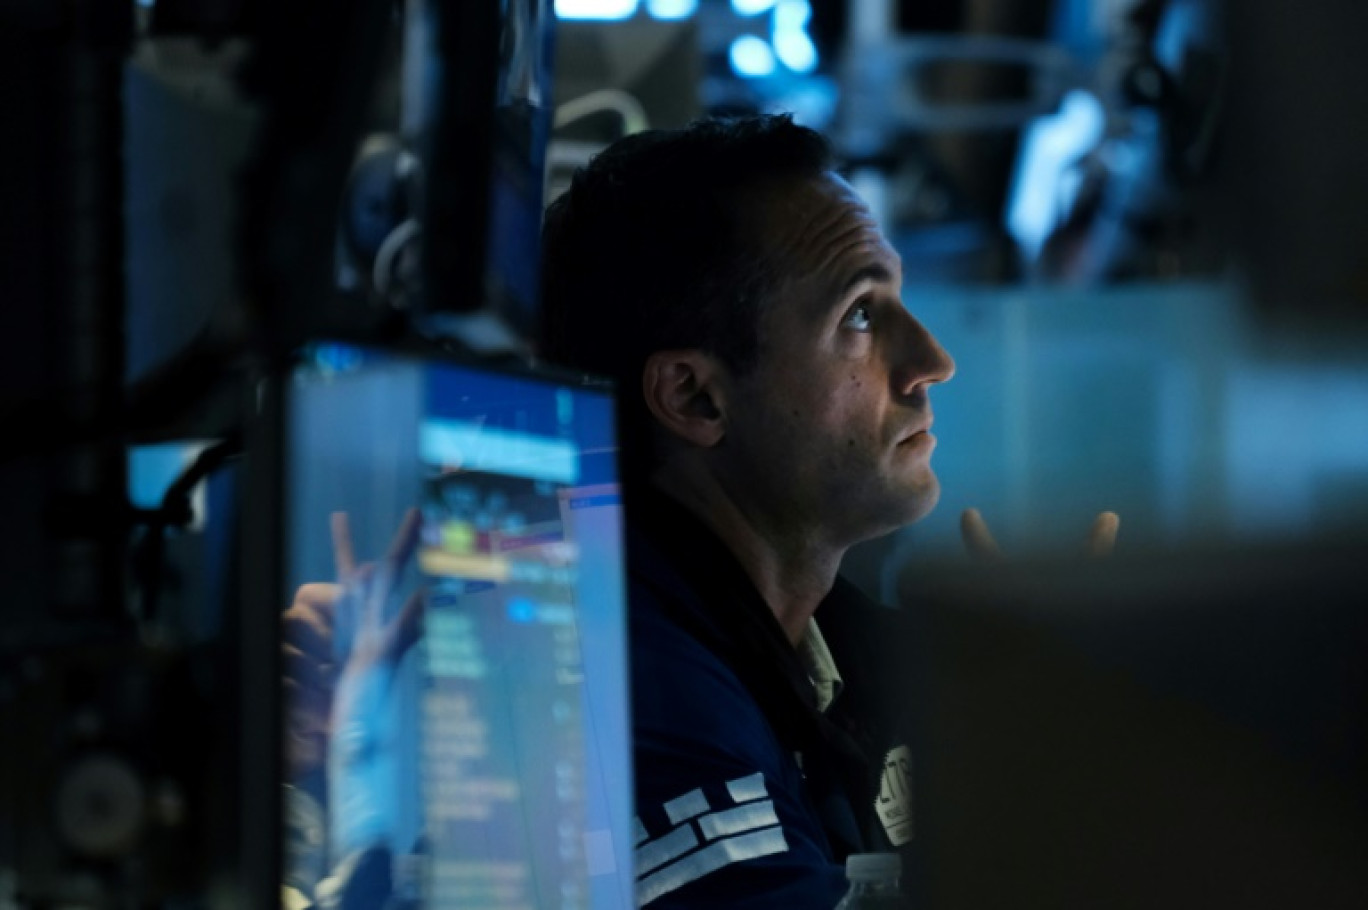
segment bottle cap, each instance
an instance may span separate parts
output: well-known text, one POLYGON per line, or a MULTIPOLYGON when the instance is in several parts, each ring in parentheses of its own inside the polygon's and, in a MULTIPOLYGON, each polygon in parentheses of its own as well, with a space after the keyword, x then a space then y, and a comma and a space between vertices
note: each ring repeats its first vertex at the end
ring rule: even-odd
POLYGON ((865 853, 849 855, 846 861, 846 871, 848 880, 865 882, 892 881, 897 880, 901 873, 901 857, 894 853, 865 853))

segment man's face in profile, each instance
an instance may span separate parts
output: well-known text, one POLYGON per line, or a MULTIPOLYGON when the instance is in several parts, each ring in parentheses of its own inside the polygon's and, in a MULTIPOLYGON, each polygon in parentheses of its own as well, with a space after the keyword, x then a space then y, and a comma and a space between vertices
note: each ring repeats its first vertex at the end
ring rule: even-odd
POLYGON ((792 527, 820 527, 824 544, 844 546, 896 529, 927 514, 938 499, 939 486, 930 464, 934 440, 928 388, 953 375, 953 360, 901 304, 901 263, 867 208, 845 181, 831 173, 819 179, 784 183, 764 189, 750 222, 780 275, 776 292, 764 303, 759 328, 759 355, 755 368, 734 381, 726 436, 717 454, 724 481, 735 496, 792 527))

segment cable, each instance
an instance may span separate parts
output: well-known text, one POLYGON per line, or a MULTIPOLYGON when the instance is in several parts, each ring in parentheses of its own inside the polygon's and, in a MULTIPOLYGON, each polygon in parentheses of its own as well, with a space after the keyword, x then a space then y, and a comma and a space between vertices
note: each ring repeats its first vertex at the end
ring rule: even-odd
POLYGON ((132 558, 134 575, 142 594, 141 605, 136 618, 145 624, 156 618, 165 569, 165 534, 169 527, 183 528, 192 523, 195 517, 190 494, 199 483, 226 463, 244 452, 241 431, 233 430, 224 439, 202 451, 191 465, 171 483, 157 509, 132 511, 135 521, 146 525, 146 530, 134 548, 132 558))

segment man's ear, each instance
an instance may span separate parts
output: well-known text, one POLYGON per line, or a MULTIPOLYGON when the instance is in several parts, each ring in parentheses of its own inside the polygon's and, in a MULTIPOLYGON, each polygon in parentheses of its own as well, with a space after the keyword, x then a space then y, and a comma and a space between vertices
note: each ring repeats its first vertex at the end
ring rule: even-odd
POLYGON ((642 390, 646 404, 658 422, 670 433, 695 446, 707 448, 717 445, 725 434, 725 397, 722 385, 727 374, 725 368, 715 357, 696 349, 657 351, 649 356, 643 369, 642 390))

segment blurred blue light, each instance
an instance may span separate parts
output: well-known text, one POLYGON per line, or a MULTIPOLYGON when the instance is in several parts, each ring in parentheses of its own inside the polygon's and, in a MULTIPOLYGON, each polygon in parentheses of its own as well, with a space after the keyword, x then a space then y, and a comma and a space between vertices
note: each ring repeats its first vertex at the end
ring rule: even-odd
POLYGON ((775 35, 774 50, 781 62, 790 69, 796 72, 806 74, 813 72, 817 67, 818 55, 815 45, 805 32, 799 31, 791 31, 775 35))
POLYGON ((314 367, 323 373, 344 373, 352 371, 361 366, 365 359, 364 353, 359 349, 346 344, 320 343, 311 347, 309 354, 314 367))
POLYGON ((773 26, 776 34, 803 30, 811 16, 811 5, 809 0, 783 0, 775 6, 773 26))
POLYGON ((773 20, 773 47, 780 61, 791 70, 803 74, 810 74, 817 68, 818 54, 815 44, 806 31, 806 26, 811 17, 811 6, 808 0, 782 0, 775 8, 773 20))
POLYGON ((765 12, 775 6, 777 0, 731 0, 732 9, 740 16, 754 16, 765 12))
POLYGON ((636 13, 640 0, 555 0, 555 13, 558 18, 565 19, 596 20, 619 20, 629 18, 636 13))
POLYGON ((838 96, 837 84, 832 78, 814 77, 791 80, 774 100, 774 108, 791 112, 796 123, 822 131, 828 129, 834 119, 838 96))
POLYGON ((1077 161, 1102 140, 1107 114, 1096 97, 1082 90, 1074 90, 1065 96, 1057 114, 1037 120, 1028 130, 1023 140, 1006 220, 1008 228, 1030 258, 1036 259, 1043 244, 1071 204, 1078 187, 1077 161))
POLYGON ((729 51, 729 57, 732 68, 737 75, 749 78, 765 77, 773 74, 776 68, 776 63, 773 51, 768 43, 761 39, 752 35, 744 35, 733 41, 729 51))
POLYGON ((654 18, 662 20, 680 20, 689 18, 696 13, 698 6, 698 0, 647 0, 647 10, 654 18))
POLYGON ((530 623, 536 619, 536 604, 528 598, 512 598, 507 605, 507 613, 510 620, 520 623, 530 623))

